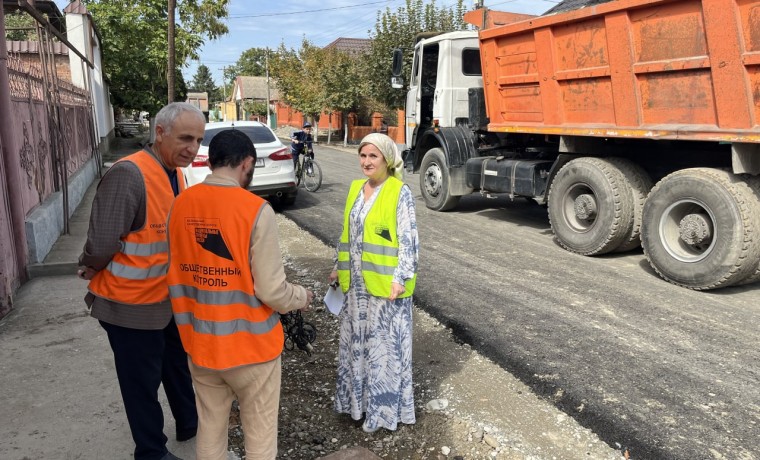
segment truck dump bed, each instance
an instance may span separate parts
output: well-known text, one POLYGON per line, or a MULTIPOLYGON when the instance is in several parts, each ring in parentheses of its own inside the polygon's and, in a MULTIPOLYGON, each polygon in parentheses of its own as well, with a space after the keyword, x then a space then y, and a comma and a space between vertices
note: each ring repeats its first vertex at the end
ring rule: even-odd
POLYGON ((701 140, 760 143, 760 0, 619 0, 564 13, 536 18, 480 31, 483 77, 490 131, 540 133, 566 135, 701 140))

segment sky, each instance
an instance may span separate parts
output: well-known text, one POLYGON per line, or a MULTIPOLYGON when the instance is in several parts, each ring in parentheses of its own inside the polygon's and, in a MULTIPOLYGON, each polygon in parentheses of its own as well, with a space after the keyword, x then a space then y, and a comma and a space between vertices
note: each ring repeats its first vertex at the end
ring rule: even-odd
MULTIPOLYGON (((374 29, 378 12, 384 12, 387 8, 394 12, 406 4, 405 0, 323 0, 316 2, 285 0, 230 0, 227 22, 229 33, 218 39, 206 42, 199 52, 200 61, 189 61, 183 72, 186 82, 191 81, 201 63, 210 69, 217 86, 221 84, 223 67, 234 65, 242 53, 249 48, 265 48, 276 49, 284 42, 286 48, 299 49, 304 37, 317 46, 324 46, 339 38, 369 38, 369 32, 374 29)), ((556 4, 559 0, 484 0, 484 6, 497 10, 540 15, 556 4)), ((436 0, 437 8, 454 6, 457 0, 436 0)), ((68 0, 55 0, 61 11, 68 4, 68 0)), ((473 4, 472 0, 465 0, 465 7, 469 9, 473 4)))

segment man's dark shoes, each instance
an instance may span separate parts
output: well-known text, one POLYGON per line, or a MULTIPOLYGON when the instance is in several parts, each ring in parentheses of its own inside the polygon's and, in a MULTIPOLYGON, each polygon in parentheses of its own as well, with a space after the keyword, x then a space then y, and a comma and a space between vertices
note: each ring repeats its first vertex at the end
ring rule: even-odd
POLYGON ((163 460, 183 460, 170 452, 168 452, 160 459, 163 460))
POLYGON ((176 440, 180 442, 188 441, 189 440, 195 437, 197 432, 197 428, 198 427, 190 429, 180 431, 179 429, 176 433, 176 440))

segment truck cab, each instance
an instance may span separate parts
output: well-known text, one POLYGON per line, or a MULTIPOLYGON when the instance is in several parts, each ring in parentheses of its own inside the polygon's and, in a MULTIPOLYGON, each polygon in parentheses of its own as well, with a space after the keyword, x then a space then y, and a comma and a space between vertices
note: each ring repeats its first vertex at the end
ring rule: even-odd
POLYGON ((406 168, 410 171, 418 171, 428 153, 432 151, 431 156, 432 168, 425 168, 425 187, 433 200, 432 208, 440 210, 449 209, 456 205, 459 196, 471 193, 473 189, 466 186, 463 166, 466 159, 476 154, 472 133, 468 126, 470 118, 470 93, 473 89, 482 91, 483 82, 477 31, 459 31, 435 35, 431 34, 418 40, 415 46, 408 92, 406 98, 406 149, 404 153, 406 168))
POLYGON ((436 127, 452 127, 459 123, 466 123, 469 116, 468 107, 468 88, 483 86, 477 32, 471 31, 463 31, 437 35, 431 38, 420 40, 415 47, 411 76, 405 105, 409 109, 406 115, 406 130, 407 148, 413 149, 427 130, 436 127))

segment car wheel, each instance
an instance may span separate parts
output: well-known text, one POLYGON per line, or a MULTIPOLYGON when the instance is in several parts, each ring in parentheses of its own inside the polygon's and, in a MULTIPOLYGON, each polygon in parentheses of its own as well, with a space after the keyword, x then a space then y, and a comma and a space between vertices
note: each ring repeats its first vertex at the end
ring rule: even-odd
POLYGON ((291 195, 284 195, 279 198, 280 204, 286 206, 290 206, 294 205, 296 200, 297 194, 293 194, 291 195))

